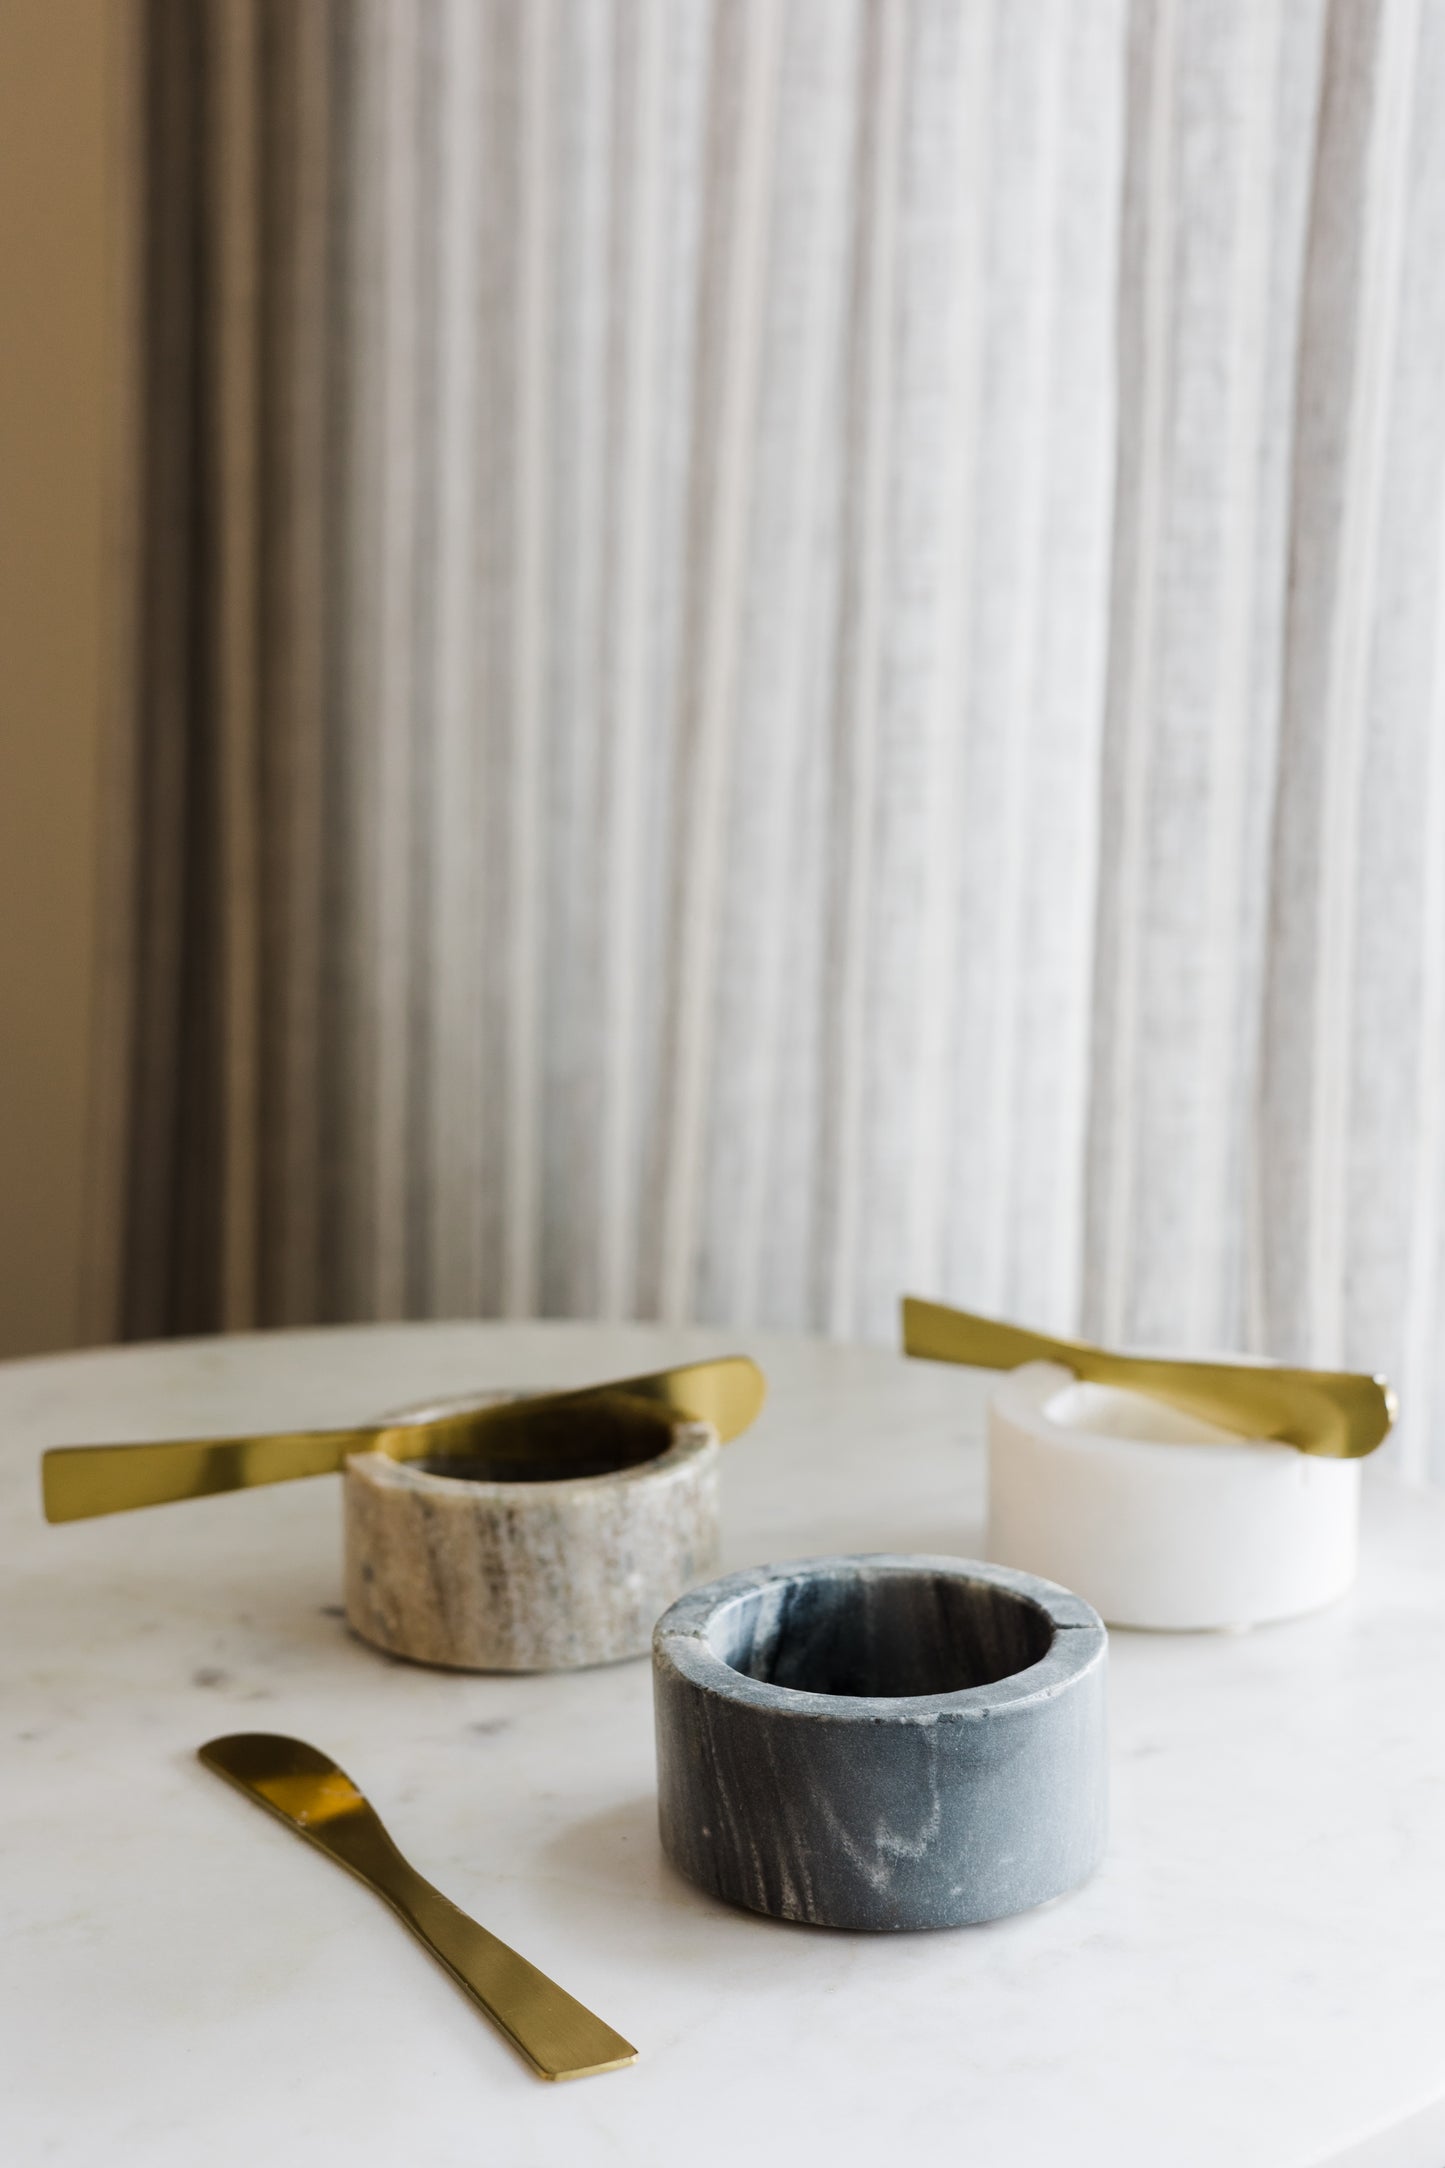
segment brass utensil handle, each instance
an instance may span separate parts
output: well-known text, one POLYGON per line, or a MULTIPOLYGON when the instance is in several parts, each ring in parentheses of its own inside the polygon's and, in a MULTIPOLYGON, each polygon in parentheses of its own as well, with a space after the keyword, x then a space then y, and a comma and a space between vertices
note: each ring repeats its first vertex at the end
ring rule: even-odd
POLYGON ((358 1878, 386 1902, 474 2002, 514 2044, 541 2077, 552 2080, 599 2073, 634 2063, 638 2050, 530 1962, 454 1906, 402 1856, 371 1804, 338 1766, 309 1743, 279 1735, 241 1733, 210 1740, 197 1751, 201 1762, 358 1878))
POLYGON ((363 1875, 474 2002, 514 2044, 542 2078, 554 2080, 624 2067, 637 2059, 637 2049, 549 1977, 461 1911, 398 1855, 400 1874, 387 1882, 363 1875))
POLYGON ((1375 1450, 1388 1433, 1396 1414, 1395 1395, 1385 1379, 1361 1373, 1333 1372, 1260 1363, 1184 1360, 1163 1356, 1129 1355, 1060 1337, 1046 1335, 948 1306, 905 1296, 902 1306, 903 1345, 912 1355, 1002 1371, 1036 1359, 1060 1362, 1082 1379, 1143 1392, 1239 1436, 1288 1443, 1303 1453, 1332 1458, 1360 1458, 1375 1450))
POLYGON ((1038 1360, 1061 1362, 1072 1367, 1082 1350, 1075 1344, 1003 1321, 906 1296, 902 1303, 904 1347, 908 1355, 991 1369, 1008 1370, 1038 1360))
POLYGON ((338 1471, 350 1453, 365 1450, 377 1432, 369 1428, 272 1434, 247 1437, 51 1448, 42 1456, 42 1491, 45 1516, 53 1524, 338 1471))

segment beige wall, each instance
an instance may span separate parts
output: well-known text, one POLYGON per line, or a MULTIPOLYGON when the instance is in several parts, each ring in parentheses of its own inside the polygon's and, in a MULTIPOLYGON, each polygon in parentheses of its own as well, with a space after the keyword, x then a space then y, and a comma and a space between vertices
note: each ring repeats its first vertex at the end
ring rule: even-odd
POLYGON ((79 1336, 80 1261, 95 908, 95 844, 102 680, 107 449, 115 371, 115 257, 108 221, 115 202, 116 64, 126 13, 119 0, 0 0, 0 1356, 68 1345, 79 1336))

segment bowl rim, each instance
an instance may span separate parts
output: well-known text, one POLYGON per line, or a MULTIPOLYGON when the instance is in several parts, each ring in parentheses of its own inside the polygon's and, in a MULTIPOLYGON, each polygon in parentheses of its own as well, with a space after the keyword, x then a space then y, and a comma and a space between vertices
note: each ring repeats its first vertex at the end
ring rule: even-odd
POLYGON ((833 1554, 766 1564, 726 1575, 679 1597, 657 1622, 653 1635, 654 1669, 675 1671, 694 1687, 763 1717, 829 1719, 840 1724, 892 1724, 913 1727, 938 1723, 979 1722, 1054 1699, 1105 1662, 1109 1632, 1098 1612, 1081 1597, 1053 1582, 1010 1567, 950 1555, 883 1553, 833 1554), (1033 1663, 997 1681, 921 1696, 865 1696, 819 1693, 761 1682, 733 1668, 712 1646, 709 1630, 720 1611, 741 1597, 801 1578, 857 1578, 862 1572, 949 1579, 999 1589, 1043 1611, 1053 1629, 1049 1648, 1033 1663))
MULTIPOLYGON (((561 1493, 592 1494, 603 1488, 671 1480, 710 1450, 720 1454, 722 1445, 712 1425, 687 1416, 673 1421, 671 1441, 665 1450, 649 1459, 591 1475, 565 1475, 524 1480, 442 1475, 418 1462, 399 1459, 377 1447, 347 1455, 345 1471, 355 1468, 358 1478, 379 1487, 389 1487, 448 1500, 462 1495, 475 1500, 513 1503, 526 1498, 549 1497, 555 1502, 561 1493)), ((377 1428, 396 1427, 531 1397, 530 1389, 491 1389, 409 1404, 382 1417, 377 1428)))

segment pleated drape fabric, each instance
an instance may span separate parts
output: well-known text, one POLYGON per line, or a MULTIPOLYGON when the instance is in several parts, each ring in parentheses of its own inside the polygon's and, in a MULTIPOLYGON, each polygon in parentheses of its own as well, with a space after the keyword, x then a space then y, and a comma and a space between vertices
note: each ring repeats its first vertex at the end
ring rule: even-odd
POLYGON ((133 581, 98 1108, 93 1326, 127 1334, 425 1314, 645 1316, 888 1336, 904 1288, 1103 1338, 1388 1367, 1406 1398, 1405 1461, 1422 1470, 1440 1396, 1445 1135, 1445 0, 171 0, 136 0, 140 249, 133 581))

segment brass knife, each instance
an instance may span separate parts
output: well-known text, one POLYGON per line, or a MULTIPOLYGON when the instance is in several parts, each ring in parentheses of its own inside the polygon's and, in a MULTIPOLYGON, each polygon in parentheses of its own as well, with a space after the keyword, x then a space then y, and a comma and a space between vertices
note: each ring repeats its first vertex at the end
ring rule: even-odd
POLYGON ((1121 1354, 910 1296, 902 1301, 902 1338, 907 1355, 1003 1371, 1037 1359, 1063 1364, 1083 1380, 1134 1389, 1245 1437, 1289 1443, 1305 1454, 1336 1458, 1361 1458, 1377 1449, 1398 1413, 1395 1393, 1383 1376, 1239 1362, 1182 1360, 1161 1356, 1121 1354))
POLYGON ((732 1355, 590 1387, 365 1426, 218 1438, 51 1448, 42 1456, 42 1493, 47 1521, 69 1521, 339 1471, 351 1454, 380 1451, 400 1460, 434 1462, 449 1471, 506 1480, 535 1479, 540 1468, 566 1479, 638 1464, 665 1450, 669 1428, 678 1419, 706 1421, 727 1441, 752 1424, 767 1391, 761 1369, 746 1356, 732 1355))
POLYGON ((638 2050, 532 1964, 454 1906, 400 1854, 376 1812, 347 1775, 323 1753, 303 1741, 271 1734, 240 1734, 213 1739, 198 1750, 200 1761, 349 1871, 379 1895, 542 2077, 553 2080, 596 2074, 635 2063, 638 2050))

